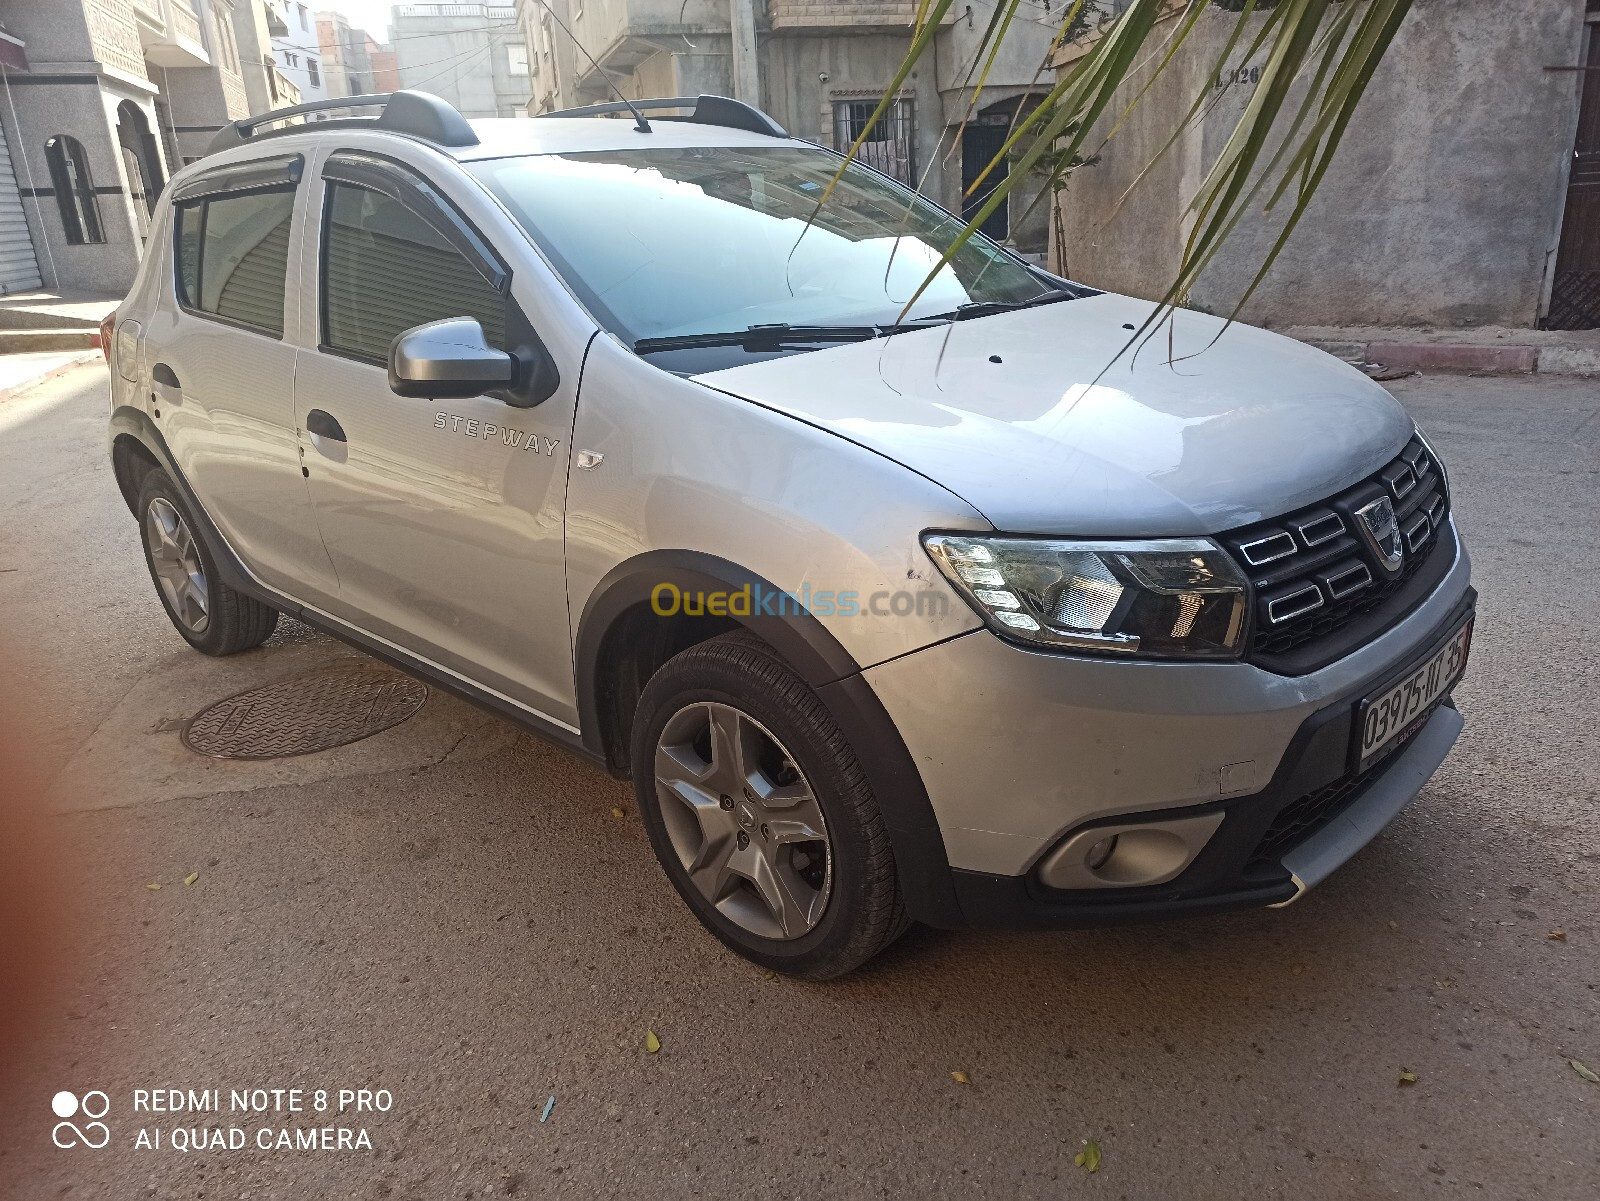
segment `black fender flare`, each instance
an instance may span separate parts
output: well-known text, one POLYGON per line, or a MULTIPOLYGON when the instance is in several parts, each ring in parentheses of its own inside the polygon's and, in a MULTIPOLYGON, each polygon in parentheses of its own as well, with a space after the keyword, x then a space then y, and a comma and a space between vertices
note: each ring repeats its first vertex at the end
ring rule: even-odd
MULTIPOLYGON (((267 601, 280 608, 285 607, 280 599, 269 599, 236 556, 211 519, 178 466, 161 432, 147 413, 133 406, 121 405, 114 409, 109 422, 109 444, 115 464, 117 442, 123 438, 133 438, 171 480, 181 496, 197 528, 195 532, 203 541, 225 584, 239 592, 267 601)), ((117 484, 137 520, 136 496, 129 496, 120 477, 117 484)))
MULTIPOLYGON (((815 691, 855 748, 889 830, 906 905, 914 919, 946 929, 964 926, 939 825, 917 766, 889 715, 853 657, 812 613, 790 611, 779 614, 732 615, 734 620, 770 644, 815 691)), ((584 744, 591 754, 604 758, 601 664, 608 633, 619 618, 642 604, 648 606, 654 589, 667 582, 685 593, 737 592, 747 585, 770 592, 783 591, 760 575, 719 556, 688 550, 661 550, 642 553, 616 566, 596 585, 579 620, 574 655, 578 707, 584 744)))

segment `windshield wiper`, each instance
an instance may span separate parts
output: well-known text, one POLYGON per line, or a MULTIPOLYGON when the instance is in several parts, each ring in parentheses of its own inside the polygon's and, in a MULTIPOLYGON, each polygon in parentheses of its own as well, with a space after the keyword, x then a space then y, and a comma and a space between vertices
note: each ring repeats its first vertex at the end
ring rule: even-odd
POLYGON ((752 325, 741 331, 712 332, 638 339, 632 348, 637 355, 677 350, 731 346, 738 346, 749 350, 772 349, 787 345, 827 342, 864 341, 943 323, 921 318, 917 321, 891 325, 793 325, 786 323, 752 325))
POLYGON ((1082 294, 1064 289, 1053 289, 1026 301, 1006 302, 974 302, 962 305, 952 312, 939 315, 948 319, 959 321, 972 319, 1079 298, 1082 294))

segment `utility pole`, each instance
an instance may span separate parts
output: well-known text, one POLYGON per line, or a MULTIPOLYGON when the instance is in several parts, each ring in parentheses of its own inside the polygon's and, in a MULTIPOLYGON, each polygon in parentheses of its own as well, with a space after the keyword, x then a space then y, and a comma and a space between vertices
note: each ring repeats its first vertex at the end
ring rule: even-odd
POLYGON ((732 81, 734 98, 758 107, 761 103, 759 69, 756 39, 754 0, 730 0, 730 29, 732 44, 732 81))

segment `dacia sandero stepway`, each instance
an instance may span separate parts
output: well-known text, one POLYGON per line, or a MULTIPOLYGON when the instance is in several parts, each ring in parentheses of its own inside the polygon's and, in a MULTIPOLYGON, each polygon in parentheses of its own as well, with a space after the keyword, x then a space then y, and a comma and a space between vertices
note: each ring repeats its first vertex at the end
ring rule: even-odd
POLYGON ((437 97, 403 92, 302 106, 232 125, 165 189, 137 284, 109 321, 112 458, 159 596, 179 634, 200 652, 222 656, 260 645, 286 612, 630 777, 659 863, 698 920, 738 953, 778 971, 820 979, 856 968, 916 920, 942 927, 1065 927, 1290 903, 1349 858, 1417 794, 1463 727, 1451 698, 1469 652, 1475 602, 1439 456, 1391 395, 1352 367, 1286 338, 1181 310, 1141 354, 1120 353, 1153 306, 1052 276, 979 235, 948 255, 963 222, 880 173, 792 137, 756 109, 717 96, 604 105, 528 120, 467 121, 437 97), (305 123, 337 104, 357 115, 305 123))

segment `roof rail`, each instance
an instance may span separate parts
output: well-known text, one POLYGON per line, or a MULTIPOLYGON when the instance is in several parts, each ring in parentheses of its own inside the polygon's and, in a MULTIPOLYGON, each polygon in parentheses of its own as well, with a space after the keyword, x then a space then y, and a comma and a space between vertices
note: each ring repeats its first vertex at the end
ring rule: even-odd
MULTIPOLYGON (((668 116, 658 119, 683 121, 727 127, 782 138, 790 136, 777 122, 756 107, 735 99, 712 95, 693 97, 643 99, 630 102, 633 110, 650 111, 673 108, 693 108, 693 113, 685 117, 668 116)), ((614 101, 555 111, 541 116, 548 117, 585 117, 630 111, 627 102, 614 101)))
POLYGON ((207 153, 214 153, 241 145, 252 140, 306 131, 306 125, 294 125, 273 129, 259 128, 293 117, 330 110, 365 107, 382 107, 382 113, 376 119, 356 118, 329 123, 340 125, 360 125, 410 135, 441 146, 457 147, 475 145, 479 140, 466 119, 448 102, 435 95, 403 89, 392 93, 351 96, 316 101, 284 108, 235 121, 219 130, 208 147, 207 153))

